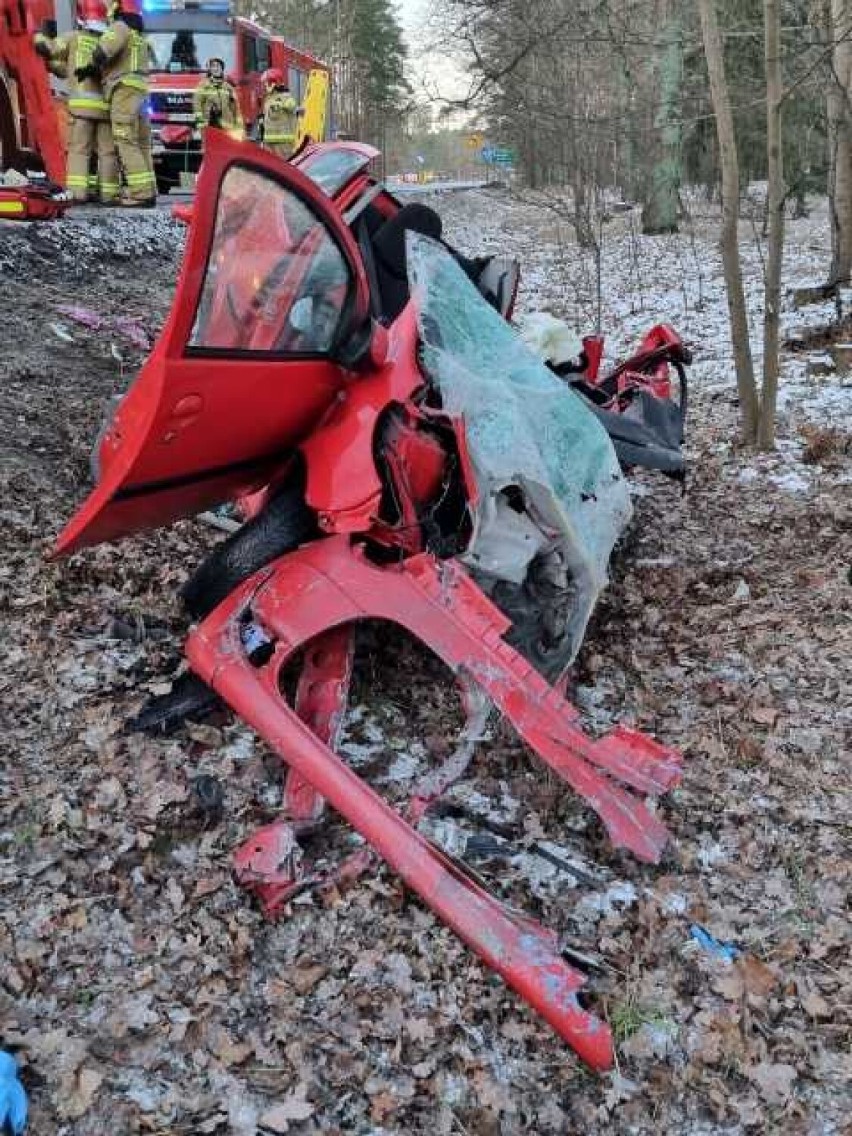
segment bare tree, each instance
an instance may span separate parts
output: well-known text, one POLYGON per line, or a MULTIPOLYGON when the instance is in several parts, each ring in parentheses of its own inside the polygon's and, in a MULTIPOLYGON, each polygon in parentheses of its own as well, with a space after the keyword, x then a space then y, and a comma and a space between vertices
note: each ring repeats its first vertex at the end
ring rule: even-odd
POLYGON ((678 230, 679 196, 681 173, 681 108, 679 96, 682 84, 682 27, 680 14, 672 0, 656 0, 654 16, 662 37, 652 69, 653 84, 658 93, 656 111, 648 140, 652 162, 642 212, 642 229, 645 234, 672 233, 678 230))
POLYGON ((832 258, 829 274, 828 286, 832 288, 849 280, 852 269, 852 101, 852 0, 830 0, 830 18, 828 22, 829 41, 832 46, 831 52, 832 76, 826 92, 827 107, 829 166, 828 188, 831 222, 832 258))
POLYGON ((783 90, 780 35, 781 29, 780 0, 764 0, 765 46, 767 108, 768 240, 765 281, 763 378, 757 440, 760 448, 766 450, 773 449, 775 442, 775 424, 779 367, 779 343, 782 263, 784 240, 784 221, 786 190, 783 173, 782 130, 782 114, 783 90))
POLYGON ((740 408, 742 438, 748 445, 756 441, 758 420, 758 401, 750 342, 738 240, 739 203, 740 191, 739 166, 732 111, 725 70, 722 43, 718 23, 715 0, 698 0, 698 4, 719 147, 722 178, 722 222, 721 245, 740 408))

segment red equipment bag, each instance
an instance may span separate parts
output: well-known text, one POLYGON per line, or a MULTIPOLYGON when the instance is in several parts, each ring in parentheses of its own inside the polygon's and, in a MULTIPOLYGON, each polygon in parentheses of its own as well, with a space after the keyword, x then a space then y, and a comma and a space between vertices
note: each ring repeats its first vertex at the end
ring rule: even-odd
POLYGON ((48 190, 32 186, 10 187, 0 186, 0 220, 51 220, 61 217, 70 202, 60 199, 51 196, 48 190))

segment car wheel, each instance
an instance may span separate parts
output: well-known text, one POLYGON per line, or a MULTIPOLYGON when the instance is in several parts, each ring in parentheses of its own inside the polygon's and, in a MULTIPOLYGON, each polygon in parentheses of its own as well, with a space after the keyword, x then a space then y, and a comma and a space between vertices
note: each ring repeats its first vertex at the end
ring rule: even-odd
POLYGON ((292 486, 284 489, 265 506, 262 511, 216 547, 184 586, 181 593, 185 605, 193 619, 203 619, 242 582, 276 558, 304 543, 317 534, 316 514, 306 504, 301 486, 292 486))

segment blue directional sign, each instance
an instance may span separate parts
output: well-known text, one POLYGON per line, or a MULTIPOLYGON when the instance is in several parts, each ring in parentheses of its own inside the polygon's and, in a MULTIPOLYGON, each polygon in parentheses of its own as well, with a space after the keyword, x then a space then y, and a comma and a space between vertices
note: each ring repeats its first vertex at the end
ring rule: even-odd
POLYGON ((515 153, 511 148, 488 145, 481 148, 480 155, 483 162, 488 165, 514 165, 515 159, 515 153))

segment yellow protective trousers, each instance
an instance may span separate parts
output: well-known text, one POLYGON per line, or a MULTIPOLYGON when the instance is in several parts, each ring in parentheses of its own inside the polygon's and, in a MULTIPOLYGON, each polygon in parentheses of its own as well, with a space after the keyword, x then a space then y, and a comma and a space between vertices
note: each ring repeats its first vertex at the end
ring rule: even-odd
POLYGON ((105 204, 113 203, 119 198, 120 184, 119 166, 110 123, 105 120, 72 116, 70 123, 66 180, 68 189, 74 201, 98 199, 105 204), (97 158, 97 173, 92 170, 92 159, 95 154, 97 158))
POLYGON ((150 124, 143 110, 146 92, 137 87, 119 81, 110 93, 110 118, 113 136, 127 185, 128 196, 135 200, 148 200, 155 197, 157 189, 152 157, 150 124))

